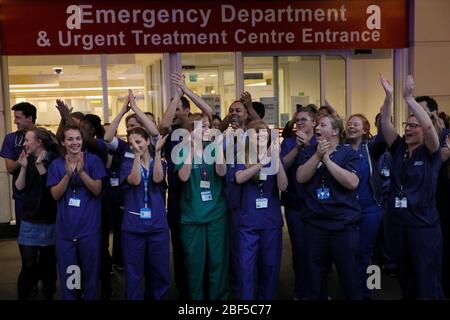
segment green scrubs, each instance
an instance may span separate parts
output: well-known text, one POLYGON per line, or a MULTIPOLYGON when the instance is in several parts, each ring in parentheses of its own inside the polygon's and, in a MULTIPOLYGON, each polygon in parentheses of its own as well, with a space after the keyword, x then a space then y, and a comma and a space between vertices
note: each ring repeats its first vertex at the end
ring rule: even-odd
MULTIPOLYGON (((181 239, 185 257, 185 265, 187 270, 190 300, 204 300, 204 270, 207 262, 209 275, 209 295, 211 300, 223 300, 228 299, 228 261, 229 255, 225 197, 222 194, 222 178, 215 173, 215 165, 193 164, 190 176, 187 182, 183 184, 180 202, 181 212, 181 239)), ((179 170, 183 165, 177 165, 175 171, 179 170)))

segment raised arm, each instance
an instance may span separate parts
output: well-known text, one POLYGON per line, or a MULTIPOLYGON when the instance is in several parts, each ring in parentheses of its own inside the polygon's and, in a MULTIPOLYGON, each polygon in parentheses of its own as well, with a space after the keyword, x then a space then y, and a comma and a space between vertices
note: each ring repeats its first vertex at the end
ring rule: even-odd
POLYGON ((329 113, 332 115, 337 117, 338 115, 337 110, 331 105, 327 99, 325 99, 325 105, 327 108, 329 113))
POLYGON ((126 113, 130 110, 129 101, 129 96, 125 96, 127 97, 124 97, 124 103, 120 111, 119 112, 108 127, 105 132, 104 139, 107 143, 111 143, 111 142, 115 136, 120 122, 126 113))
POLYGON ((430 118, 424 109, 415 100, 413 96, 414 83, 413 79, 411 75, 409 75, 406 80, 404 92, 404 98, 410 110, 414 115, 419 123, 422 127, 424 136, 424 141, 425 145, 429 151, 433 153, 437 151, 440 146, 439 142, 439 138, 430 118))
POLYGON ((27 157, 28 159, 28 157, 25 151, 22 151, 22 152, 19 157, 18 162, 20 165, 20 172, 18 177, 15 182, 15 185, 16 187, 19 191, 25 188, 26 182, 26 169, 28 162, 27 157))
POLYGON ((245 91, 241 94, 240 99, 246 108, 248 113, 249 121, 256 120, 260 120, 260 118, 253 106, 251 94, 247 91, 245 91))
POLYGON ((223 135, 217 135, 219 136, 215 136, 214 144, 216 145, 215 152, 216 152, 215 157, 215 171, 218 176, 223 177, 226 175, 227 167, 224 157, 223 150, 223 135))
POLYGON ((192 160, 193 162, 192 155, 192 150, 191 152, 192 147, 188 150, 187 157, 185 158, 185 162, 180 169, 179 168, 178 175, 179 179, 183 182, 187 182, 189 180, 192 169, 192 160), (190 158, 191 159, 190 163, 186 160, 190 158))
POLYGON ((212 117, 212 108, 207 104, 205 100, 204 100, 192 91, 192 90, 188 88, 185 82, 185 77, 183 74, 179 73, 175 73, 171 75, 171 77, 172 81, 182 90, 184 94, 190 98, 195 105, 199 107, 203 114, 207 116, 210 120, 212 117))
POLYGON ((187 143, 189 144, 189 148, 187 148, 187 154, 185 158, 183 153, 184 161, 184 162, 182 166, 178 171, 178 175, 179 179, 183 182, 187 182, 189 180, 192 169, 193 156, 194 148, 193 142, 192 135, 187 136, 187 143), (190 161, 187 160, 190 159, 190 161))
POLYGON ((134 95, 133 94, 131 89, 130 88, 128 98, 130 102, 130 106, 133 111, 136 115, 138 119, 142 124, 143 125, 145 130, 153 137, 159 136, 159 132, 154 122, 137 106, 134 95))
POLYGON ((231 122, 231 118, 232 118, 231 114, 227 114, 223 120, 222 118, 222 121, 219 127, 219 130, 222 132, 226 131, 228 129, 229 125, 231 122))
POLYGON ((56 107, 60 113, 61 119, 59 126, 57 130, 57 136, 61 136, 65 125, 77 125, 77 124, 74 119, 70 116, 70 110, 63 100, 57 99, 56 100, 56 107))
POLYGON ((178 105, 183 94, 182 90, 177 86, 176 87, 177 89, 175 94, 163 116, 160 122, 159 126, 159 130, 162 135, 166 135, 166 134, 170 133, 170 129, 174 118, 175 116, 176 109, 178 105))
POLYGON ((382 74, 380 74, 380 81, 383 88, 385 92, 385 97, 383 105, 381 109, 381 118, 380 123, 381 121, 382 132, 387 145, 390 147, 398 136, 397 132, 391 121, 392 104, 393 96, 393 88, 391 84, 384 78, 382 74))
POLYGON ((168 135, 166 135, 163 137, 160 136, 156 144, 155 149, 155 154, 153 172, 153 182, 156 183, 160 183, 163 181, 164 177, 164 172, 161 157, 161 150, 163 146, 167 139, 168 135))

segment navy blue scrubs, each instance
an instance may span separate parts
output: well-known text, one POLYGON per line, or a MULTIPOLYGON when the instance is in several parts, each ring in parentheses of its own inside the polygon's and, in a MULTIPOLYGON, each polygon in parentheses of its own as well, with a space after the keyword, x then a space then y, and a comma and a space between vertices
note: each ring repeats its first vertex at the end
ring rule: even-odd
MULTIPOLYGON (((226 201, 227 209, 227 218, 229 219, 230 243, 230 261, 230 288, 234 297, 238 297, 242 295, 239 292, 238 277, 239 271, 238 250, 239 240, 238 242, 239 233, 236 216, 237 218, 236 210, 240 209, 242 196, 241 189, 241 185, 236 183, 235 176, 237 169, 237 160, 236 156, 237 148, 235 141, 233 153, 234 161, 232 164, 227 164, 227 171, 223 181, 223 190, 226 201)), ((227 142, 225 139, 224 144, 225 155, 226 154, 227 142)))
MULTIPOLYGON (((288 179, 288 189, 281 193, 281 205, 283 205, 285 210, 284 212, 287 226, 292 248, 292 259, 295 279, 294 286, 294 297, 299 300, 307 298, 308 285, 307 264, 306 257, 305 228, 304 223, 301 217, 302 197, 301 186, 296 180, 296 173, 298 166, 299 154, 291 166, 286 172, 288 179)), ((280 158, 282 159, 293 149, 297 146, 296 137, 289 137, 284 139, 281 145, 280 158)), ((318 143, 314 135, 309 143, 313 144, 318 143)))
MULTIPOLYGON (((124 194, 124 212, 122 224, 122 241, 126 282, 125 287, 125 298, 133 300, 143 300, 144 292, 141 287, 145 276, 146 282, 145 297, 154 300, 160 300, 165 297, 170 286, 170 253, 169 244, 170 240, 164 196, 165 190, 162 184, 154 184, 153 177, 154 160, 151 161, 149 171, 142 167, 141 183, 137 186, 132 186, 127 183, 127 178, 132 170, 133 159, 122 160, 120 178, 124 194), (141 209, 146 207, 145 199, 147 199, 147 207, 151 209, 151 218, 144 218, 140 216, 141 209), (147 179, 147 197, 145 197, 145 183, 147 179)), ((163 172, 166 168, 165 162, 163 162, 163 172)))
MULTIPOLYGON (((25 133, 21 131, 15 131, 17 132, 7 134, 4 139, 0 153, 0 157, 11 160, 16 161, 18 160, 20 155, 23 150, 23 145, 25 133)), ((20 229, 20 224, 23 212, 24 195, 17 190, 15 186, 15 182, 20 172, 20 167, 12 174, 12 184, 13 196, 15 207, 15 216, 16 224, 20 229)))
MULTIPOLYGON (((281 261, 282 241, 282 229, 283 223, 279 198, 279 194, 276 175, 267 175, 267 180, 261 180, 257 183, 251 180, 248 181, 242 185, 241 206, 236 212, 236 224, 239 232, 238 239, 238 261, 239 265, 238 282, 240 296, 238 298, 244 300, 271 300, 275 299, 277 293, 281 261), (257 208, 257 199, 267 199, 267 208, 257 208)), ((235 171, 246 170, 246 165, 238 164, 235 171)))
MULTIPOLYGON (((173 263, 175 284, 179 295, 178 299, 187 299, 189 295, 188 292, 187 275, 185 267, 185 262, 183 249, 180 235, 181 231, 181 213, 180 202, 182 187, 182 183, 175 171, 175 166, 172 160, 171 155, 173 148, 181 141, 171 141, 172 135, 170 135, 164 145, 164 152, 167 163, 167 171, 168 193, 167 208, 168 220, 171 236, 173 263)), ((177 129, 181 128, 181 126, 174 125, 170 128, 172 133, 177 129)))
MULTIPOLYGON (((443 163, 439 174, 437 192, 436 194, 437 206, 439 212, 442 230, 443 240, 443 254, 442 283, 444 294, 446 299, 450 298, 450 217, 449 213, 450 203, 450 159, 449 159, 443 163)), ((442 129, 440 137, 441 148, 447 147, 446 146, 445 138, 450 134, 450 129, 442 129)))
MULTIPOLYGON (((67 272, 72 264, 81 268, 81 289, 85 300, 97 299, 100 270, 101 224, 101 198, 93 195, 86 187, 75 170, 64 194, 57 202, 56 233, 56 251, 60 282, 60 289, 63 299, 68 300, 80 299, 78 290, 68 286, 68 278, 72 274, 67 272), (79 199, 79 206, 73 205, 72 199, 79 199)), ((84 170, 92 179, 97 180, 103 179, 106 175, 105 168, 101 160, 95 155, 88 153, 84 153, 84 170)), ((61 158, 53 161, 49 167, 47 187, 51 187, 58 184, 65 175, 65 160, 61 158)))
POLYGON ((399 135, 389 150, 392 155, 391 186, 389 198, 389 209, 388 213, 390 238, 394 255, 399 271, 399 278, 404 298, 410 299, 441 299, 443 295, 441 284, 442 244, 441 228, 435 198, 438 176, 441 165, 440 150, 432 153, 423 145, 417 147, 409 158, 408 146, 399 135), (402 199, 406 199, 406 207, 398 202, 402 199))
MULTIPOLYGON (((360 237, 359 236, 360 256, 358 264, 358 271, 360 275, 361 289, 364 298, 368 298, 370 294, 367 284, 367 269, 373 255, 376 240, 381 223, 382 215, 382 207, 375 197, 372 187, 373 179, 378 172, 374 162, 370 158, 369 147, 364 141, 358 148, 360 181, 358 188, 357 187, 358 202, 361 208, 360 237)), ((378 187, 381 189, 381 182, 376 182, 380 184, 378 187)))
MULTIPOLYGON (((325 165, 321 165, 309 181, 302 184, 306 206, 300 211, 305 222, 306 244, 309 275, 310 275, 310 291, 308 295, 309 299, 327 299, 328 295, 325 290, 330 261, 334 260, 345 299, 360 299, 361 295, 357 270, 357 261, 359 254, 359 235, 360 209, 355 191, 347 189, 338 183, 329 172, 325 165), (320 188, 329 190, 329 197, 318 198, 318 192, 320 188)), ((342 168, 352 172, 358 175, 359 161, 358 153, 349 146, 339 144, 336 150, 330 155, 330 159, 342 168)), ((315 154, 318 144, 309 146, 302 151, 299 158, 299 166, 305 163, 315 154)))

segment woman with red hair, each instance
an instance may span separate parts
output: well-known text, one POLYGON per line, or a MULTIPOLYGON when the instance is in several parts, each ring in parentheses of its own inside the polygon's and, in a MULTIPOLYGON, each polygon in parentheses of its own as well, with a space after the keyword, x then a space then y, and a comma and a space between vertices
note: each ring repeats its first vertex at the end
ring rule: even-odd
POLYGON ((357 189, 358 202, 361 208, 360 234, 359 237, 359 249, 360 255, 358 263, 358 272, 360 276, 362 295, 363 299, 369 299, 370 293, 366 285, 367 275, 366 270, 372 257, 379 228, 381 224, 382 214, 381 199, 382 201, 382 178, 380 173, 377 169, 377 161, 382 156, 386 149, 386 145, 382 134, 378 134, 375 139, 371 139, 370 128, 370 123, 364 115, 360 114, 355 114, 349 117, 346 126, 346 141, 359 154, 359 162, 360 182, 357 189))

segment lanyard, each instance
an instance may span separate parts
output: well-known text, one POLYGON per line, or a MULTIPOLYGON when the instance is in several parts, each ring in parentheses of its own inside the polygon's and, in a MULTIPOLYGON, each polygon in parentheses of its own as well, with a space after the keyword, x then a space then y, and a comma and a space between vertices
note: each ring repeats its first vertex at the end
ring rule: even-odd
POLYGON ((320 181, 321 181, 320 183, 322 188, 325 188, 326 181, 325 176, 325 168, 324 170, 325 165, 323 163, 319 169, 320 173, 320 181))
MULTIPOLYGON (((322 161, 321 164, 318 170, 320 173, 321 187, 324 188, 325 188, 326 180, 325 176, 326 168, 325 164, 322 161)), ((338 151, 338 149, 340 146, 341 145, 337 145, 333 151, 331 152, 329 156, 331 161, 332 161, 333 154, 338 151)))
POLYGON ((201 176, 201 180, 204 181, 209 181, 207 171, 207 165, 203 163, 203 159, 202 158, 202 162, 200 166, 199 165, 201 176))
POLYGON ((260 198, 263 198, 263 194, 264 182, 266 181, 262 180, 259 180, 258 187, 260 194, 260 198))
POLYGON ((18 131, 15 136, 15 147, 23 147, 23 145, 24 133, 22 131, 18 131), (20 139, 18 142, 18 138, 20 135, 20 139))
MULTIPOLYGON (((143 180, 144 186, 144 202, 145 208, 148 208, 148 188, 149 176, 149 172, 148 170, 146 174, 142 165, 141 167, 141 172, 143 180)), ((150 171, 150 168, 149 169, 150 171)))
POLYGON ((400 174, 400 196, 403 196, 404 192, 404 186, 406 183, 407 178, 407 174, 406 171, 411 161, 411 157, 410 159, 409 154, 408 148, 406 148, 401 167, 400 174))

